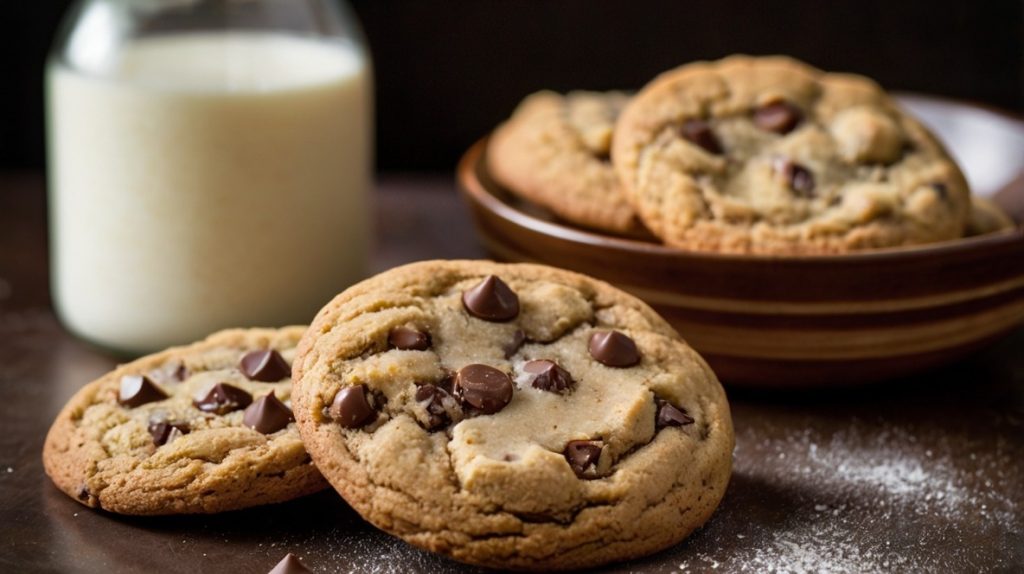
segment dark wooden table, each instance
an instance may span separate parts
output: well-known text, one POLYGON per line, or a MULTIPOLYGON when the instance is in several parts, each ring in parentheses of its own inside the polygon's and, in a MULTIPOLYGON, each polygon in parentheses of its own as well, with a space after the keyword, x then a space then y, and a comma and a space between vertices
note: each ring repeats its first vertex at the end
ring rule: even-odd
MULTIPOLYGON (((864 388, 823 393, 754 393, 730 390, 736 433, 735 472, 723 504, 706 527, 678 546, 643 560, 612 566, 611 571, 690 572, 757 572, 1024 571, 1024 330, 1019 330, 998 344, 951 368, 864 388)), ((265 572, 288 551, 301 555, 318 572, 456 572, 465 567, 413 548, 370 527, 331 491, 282 505, 213 516, 130 519, 87 509, 58 492, 43 473, 39 453, 52 417, 78 387, 114 366, 115 361, 66 334, 49 306, 43 183, 38 175, 0 175, 0 572, 265 572)), ((379 183, 377 269, 419 259, 484 256, 449 177, 387 177, 379 183)))

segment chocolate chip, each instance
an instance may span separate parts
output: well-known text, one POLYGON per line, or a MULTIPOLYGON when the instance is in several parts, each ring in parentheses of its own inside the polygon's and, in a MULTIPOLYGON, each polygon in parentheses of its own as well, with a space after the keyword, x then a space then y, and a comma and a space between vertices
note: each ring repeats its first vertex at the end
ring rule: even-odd
POLYGON ((424 402, 431 401, 435 395, 436 391, 441 390, 435 385, 427 383, 418 386, 415 395, 415 400, 418 402, 424 402))
POLYGON ((226 383, 216 383, 202 399, 193 402, 194 406, 202 411, 222 415, 247 407, 252 403, 252 396, 244 390, 226 383))
POLYGON ((133 408, 152 402, 164 400, 168 397, 154 382, 147 377, 142 375, 126 375, 121 378, 118 401, 121 405, 133 408))
POLYGON ((437 382, 437 386, 450 394, 454 394, 454 381, 455 375, 450 372, 446 372, 441 381, 437 382))
POLYGON ((938 181, 937 183, 930 184, 937 196, 944 201, 949 199, 949 191, 947 185, 938 181))
POLYGON ((517 329, 513 335, 513 339, 507 344, 503 348, 505 358, 509 359, 516 354, 525 342, 526 339, 525 334, 521 329, 517 329))
POLYGON ((786 101, 776 101, 761 106, 754 111, 753 119, 756 126, 763 130, 781 134, 786 134, 793 130, 804 118, 799 108, 786 101))
POLYGON ((589 353, 597 361, 607 366, 621 368, 630 367, 638 363, 641 357, 635 342, 629 337, 617 331, 597 331, 591 337, 589 343, 589 353))
POLYGON ((519 312, 519 301, 518 297, 507 284, 495 275, 490 275, 478 284, 463 293, 462 300, 467 311, 473 316, 487 321, 498 322, 508 321, 516 317, 519 312))
POLYGON ((156 446, 160 446, 172 442, 177 438, 189 433, 191 429, 189 424, 185 422, 169 422, 165 420, 152 420, 148 426, 148 430, 151 435, 156 446))
POLYGON ((662 399, 656 399, 657 410, 656 419, 656 427, 659 428, 681 426, 692 424, 695 422, 694 418, 687 414, 686 410, 680 407, 676 407, 667 401, 662 399))
POLYGON ((774 169, 784 177, 789 187, 797 197, 808 198, 814 198, 815 179, 813 173, 803 166, 786 158, 780 158, 775 161, 774 169))
POLYGON ((713 131, 709 123, 703 120, 695 119, 691 119, 684 122, 680 131, 681 135, 687 140, 699 146, 711 154, 720 155, 723 153, 723 149, 717 137, 713 131))
POLYGON ((391 347, 401 350, 412 350, 423 351, 429 349, 431 345, 431 339, 429 334, 413 329, 405 327, 396 327, 390 330, 388 337, 388 342, 391 347))
POLYGON ((243 417, 243 424, 263 434, 270 434, 287 427, 290 422, 294 421, 293 413, 284 403, 277 398, 273 391, 257 400, 245 410, 243 417))
POLYGON ((92 495, 87 486, 83 485, 78 489, 77 498, 81 501, 87 501, 92 495))
POLYGON ((427 430, 435 430, 444 427, 451 423, 453 419, 452 414, 460 408, 457 402, 450 392, 441 386, 427 383, 419 386, 415 394, 415 400, 422 405, 428 413, 427 430))
POLYGON ((523 367, 523 371, 535 375, 531 383, 534 388, 557 393, 561 393, 570 389, 576 384, 569 372, 554 362, 549 360, 534 360, 526 363, 523 367))
POLYGON ((265 382, 277 382, 290 376, 291 372, 290 366, 276 350, 261 350, 247 353, 241 360, 239 366, 242 373, 250 380, 265 382))
POLYGON ((289 552, 268 574, 311 574, 312 571, 305 567, 295 555, 289 552))
POLYGON ((513 393, 513 385, 511 379, 503 372, 490 366, 479 364, 471 364, 460 369, 456 375, 454 385, 455 395, 465 403, 485 414, 493 414, 503 409, 511 401, 513 393))
POLYGON ((564 453, 565 458, 576 475, 580 478, 595 478, 598 464, 603 447, 598 442, 582 440, 568 441, 564 453))
POLYGON ((815 182, 813 174, 805 168, 799 165, 794 164, 792 172, 790 176, 790 187, 799 195, 805 197, 814 197, 814 192, 815 182))
POLYGON ((343 387, 336 395, 329 410, 330 417, 344 428, 360 428, 374 421, 377 417, 377 413, 372 402, 374 398, 365 384, 343 387))
POLYGON ((189 374, 189 370, 184 363, 180 363, 174 371, 173 376, 177 381, 182 382, 188 378, 189 374))

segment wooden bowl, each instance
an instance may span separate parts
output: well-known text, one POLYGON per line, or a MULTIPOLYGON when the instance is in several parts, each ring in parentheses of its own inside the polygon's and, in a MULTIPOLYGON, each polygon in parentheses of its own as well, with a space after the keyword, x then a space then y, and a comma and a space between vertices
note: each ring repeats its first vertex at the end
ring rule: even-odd
MULTIPOLYGON (((946 364, 992 341, 1024 321, 1024 232, 1021 228, 920 247, 877 250, 844 255, 796 256, 731 255, 686 251, 639 239, 609 236, 560 223, 545 210, 517 199, 489 179, 484 159, 485 139, 468 150, 458 165, 458 180, 485 248, 498 260, 543 263, 599 277, 639 296, 662 314, 709 362, 724 382, 749 386, 819 386, 856 384, 890 378, 946 364)), ((977 191, 1009 209, 1024 207, 1024 122, 974 105, 905 94, 900 101, 937 131, 961 162, 977 191)))

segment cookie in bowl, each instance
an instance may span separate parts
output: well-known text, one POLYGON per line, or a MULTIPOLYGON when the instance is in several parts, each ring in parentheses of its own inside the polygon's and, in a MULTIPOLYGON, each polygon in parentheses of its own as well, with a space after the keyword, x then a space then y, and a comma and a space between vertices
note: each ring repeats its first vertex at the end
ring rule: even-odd
POLYGON ((324 489, 327 485, 304 450, 290 407, 291 363, 304 328, 225 330, 193 345, 174 348, 126 364, 88 384, 72 397, 51 427, 44 446, 43 461, 47 473, 61 491, 85 505, 121 514, 148 515, 214 513, 289 500, 324 489))
POLYGON ((535 204, 545 207, 560 218, 578 225, 613 233, 626 234, 639 232, 641 228, 633 209, 624 196, 610 160, 610 150, 613 127, 628 97, 625 93, 577 91, 562 95, 549 90, 529 95, 517 108, 510 119, 496 129, 488 143, 487 160, 492 177, 510 191, 535 204))
POLYGON ((545 266, 474 261, 431 261, 396 268, 348 289, 321 310, 300 346, 295 365, 294 406, 300 430, 314 461, 338 492, 370 523, 411 543, 467 563, 499 568, 547 570, 586 567, 648 554, 680 541, 711 517, 729 480, 734 439, 728 405, 715 374, 666 322, 639 300, 596 279, 545 266))
POLYGON ((936 138, 916 120, 908 115, 874 82, 861 76, 823 72, 790 58, 734 56, 715 62, 698 62, 664 73, 641 90, 624 109, 615 128, 612 158, 625 193, 648 228, 667 244, 689 250, 774 254, 819 254, 913 245, 961 238, 964 234, 970 211, 969 188, 959 168, 936 138))
POLYGON ((991 200, 974 194, 971 198, 971 210, 966 231, 966 235, 970 237, 997 232, 1013 228, 1015 224, 1012 218, 1001 208, 991 200))

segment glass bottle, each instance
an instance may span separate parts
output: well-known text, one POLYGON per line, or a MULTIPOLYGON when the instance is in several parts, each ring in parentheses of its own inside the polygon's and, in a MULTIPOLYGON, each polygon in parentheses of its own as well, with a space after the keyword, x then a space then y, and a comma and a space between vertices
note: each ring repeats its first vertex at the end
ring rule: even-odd
POLYGON ((87 341, 130 356, 197 339, 227 327, 274 326, 307 322, 332 296, 366 275, 370 235, 372 96, 371 65, 358 24, 346 7, 333 0, 84 0, 74 6, 57 37, 47 69, 47 96, 52 296, 64 325, 87 341))

